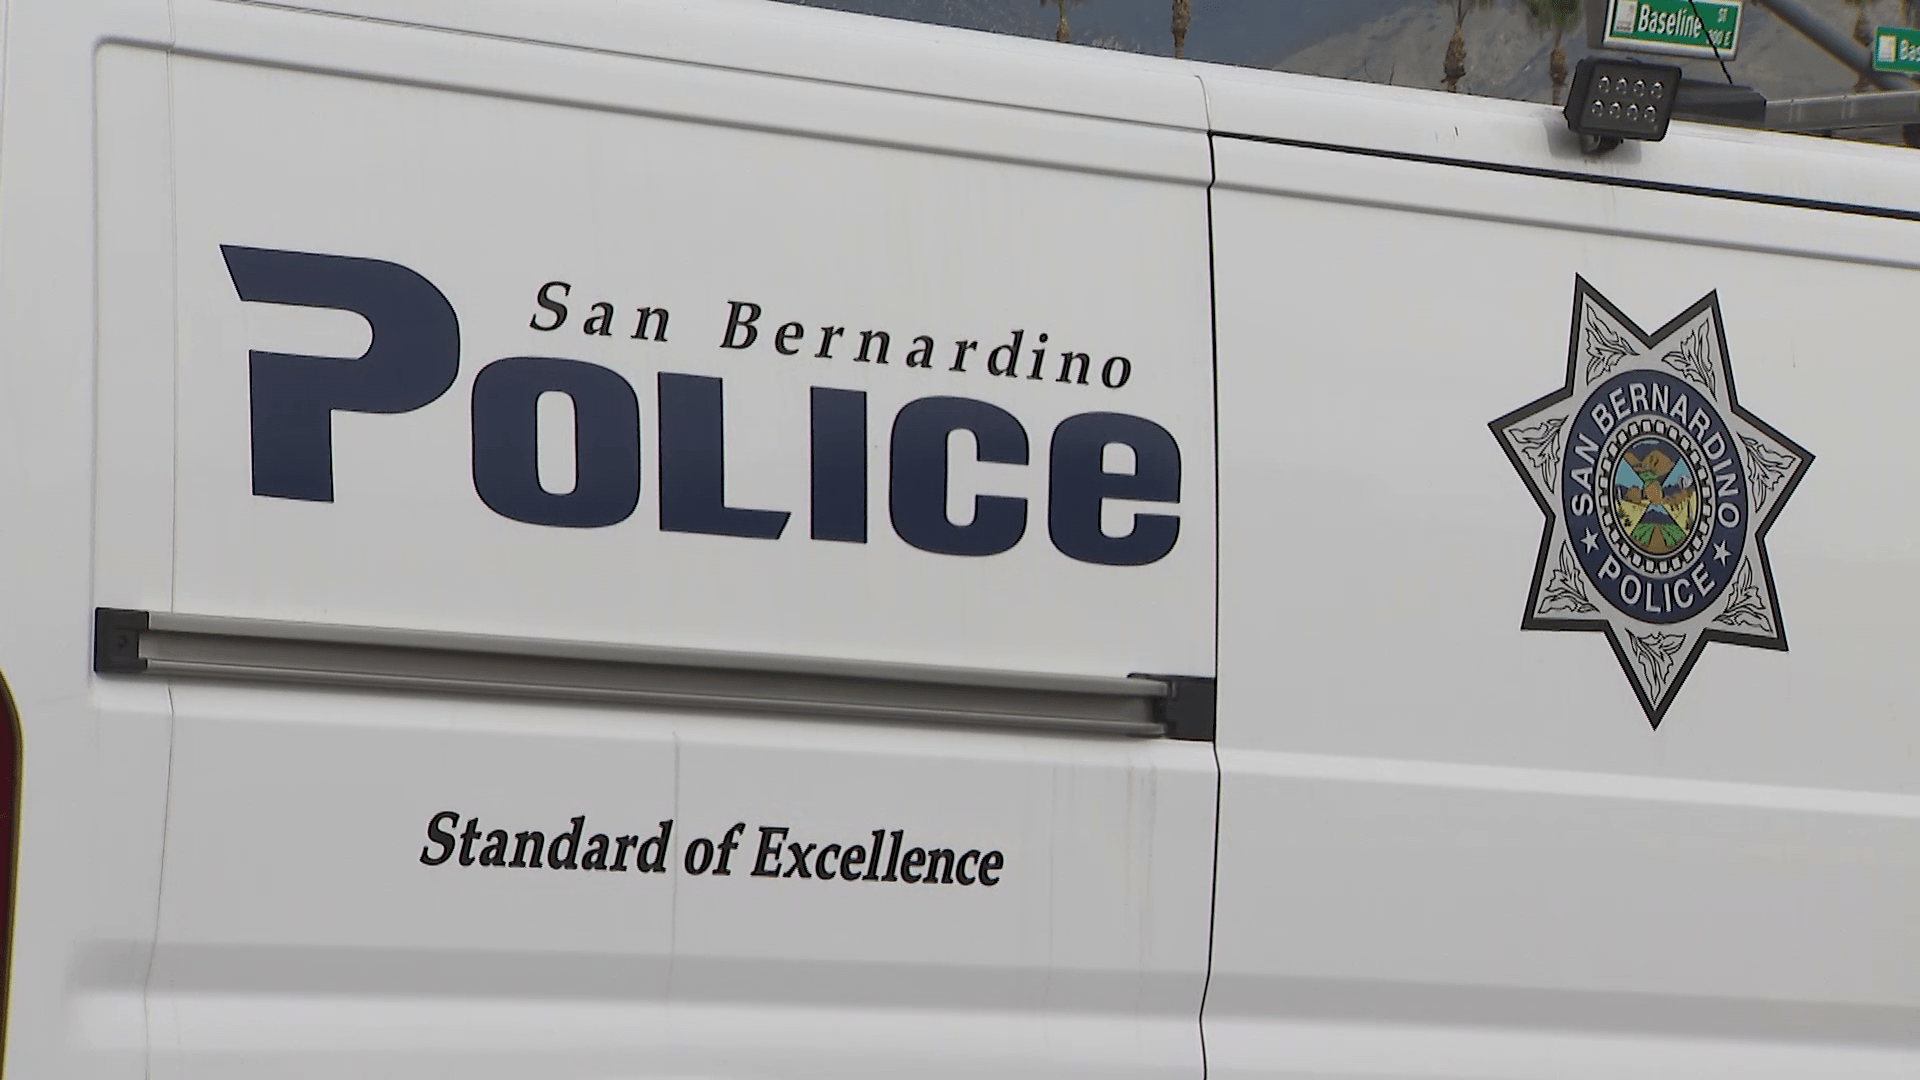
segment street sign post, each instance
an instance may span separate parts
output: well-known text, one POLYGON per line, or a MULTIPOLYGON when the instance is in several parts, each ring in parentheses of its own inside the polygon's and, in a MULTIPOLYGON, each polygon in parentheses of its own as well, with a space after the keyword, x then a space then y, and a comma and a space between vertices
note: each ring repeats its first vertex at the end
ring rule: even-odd
POLYGON ((1873 68, 1878 71, 1914 75, 1920 75, 1920 30, 1898 27, 1881 27, 1876 31, 1873 49, 1873 68))
POLYGON ((1595 47, 1671 55, 1711 58, 1717 53, 1721 59, 1734 59, 1737 49, 1744 5, 1739 0, 1604 0, 1599 38, 1595 47))

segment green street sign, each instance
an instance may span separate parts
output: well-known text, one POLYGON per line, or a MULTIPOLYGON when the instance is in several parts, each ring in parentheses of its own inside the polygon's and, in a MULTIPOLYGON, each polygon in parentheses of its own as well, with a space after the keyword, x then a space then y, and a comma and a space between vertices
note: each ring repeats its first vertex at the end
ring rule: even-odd
POLYGON ((1898 27, 1881 27, 1875 33, 1873 51, 1873 68, 1878 71, 1920 75, 1920 30, 1898 27))
POLYGON ((1606 48, 1694 57, 1714 57, 1716 46, 1721 59, 1733 59, 1737 49, 1742 12, 1741 0, 1627 0, 1608 0, 1601 46, 1606 48))

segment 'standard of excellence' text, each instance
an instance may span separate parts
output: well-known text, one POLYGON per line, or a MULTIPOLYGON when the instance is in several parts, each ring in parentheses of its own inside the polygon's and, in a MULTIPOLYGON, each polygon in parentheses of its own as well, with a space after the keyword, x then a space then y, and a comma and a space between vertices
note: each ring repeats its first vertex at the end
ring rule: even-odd
POLYGON ((664 820, 643 832, 588 832, 587 815, 573 815, 565 829, 549 832, 492 827, 478 818, 447 809, 430 817, 418 861, 425 866, 604 872, 668 873, 675 865, 691 876, 768 878, 993 887, 1001 883, 1007 860, 1002 850, 937 846, 909 846, 905 830, 878 828, 854 842, 797 838, 788 825, 759 825, 750 839, 748 823, 735 823, 718 838, 694 837, 675 849, 673 819, 664 820))

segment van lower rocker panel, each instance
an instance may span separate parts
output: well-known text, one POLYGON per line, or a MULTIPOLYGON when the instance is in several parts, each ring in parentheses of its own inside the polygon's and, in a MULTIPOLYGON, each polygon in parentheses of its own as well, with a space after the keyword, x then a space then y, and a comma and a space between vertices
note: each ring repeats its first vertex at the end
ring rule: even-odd
POLYGON ((1211 678, 1072 676, 349 626, 96 608, 94 670, 101 674, 206 678, 300 685, 331 685, 721 710, 858 720, 1210 740, 1211 716, 1197 717, 1190 701, 1211 702, 1211 678))

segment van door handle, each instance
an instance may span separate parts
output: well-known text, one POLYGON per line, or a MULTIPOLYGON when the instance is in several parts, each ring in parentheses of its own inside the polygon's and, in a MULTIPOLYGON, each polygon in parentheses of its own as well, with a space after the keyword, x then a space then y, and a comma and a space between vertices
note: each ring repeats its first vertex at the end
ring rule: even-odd
POLYGON ((152 675, 294 685, 330 685, 554 700, 591 701, 798 717, 1212 740, 1213 679, 1163 676, 1085 676, 673 648, 99 608, 95 613, 94 672, 103 675, 152 675))

